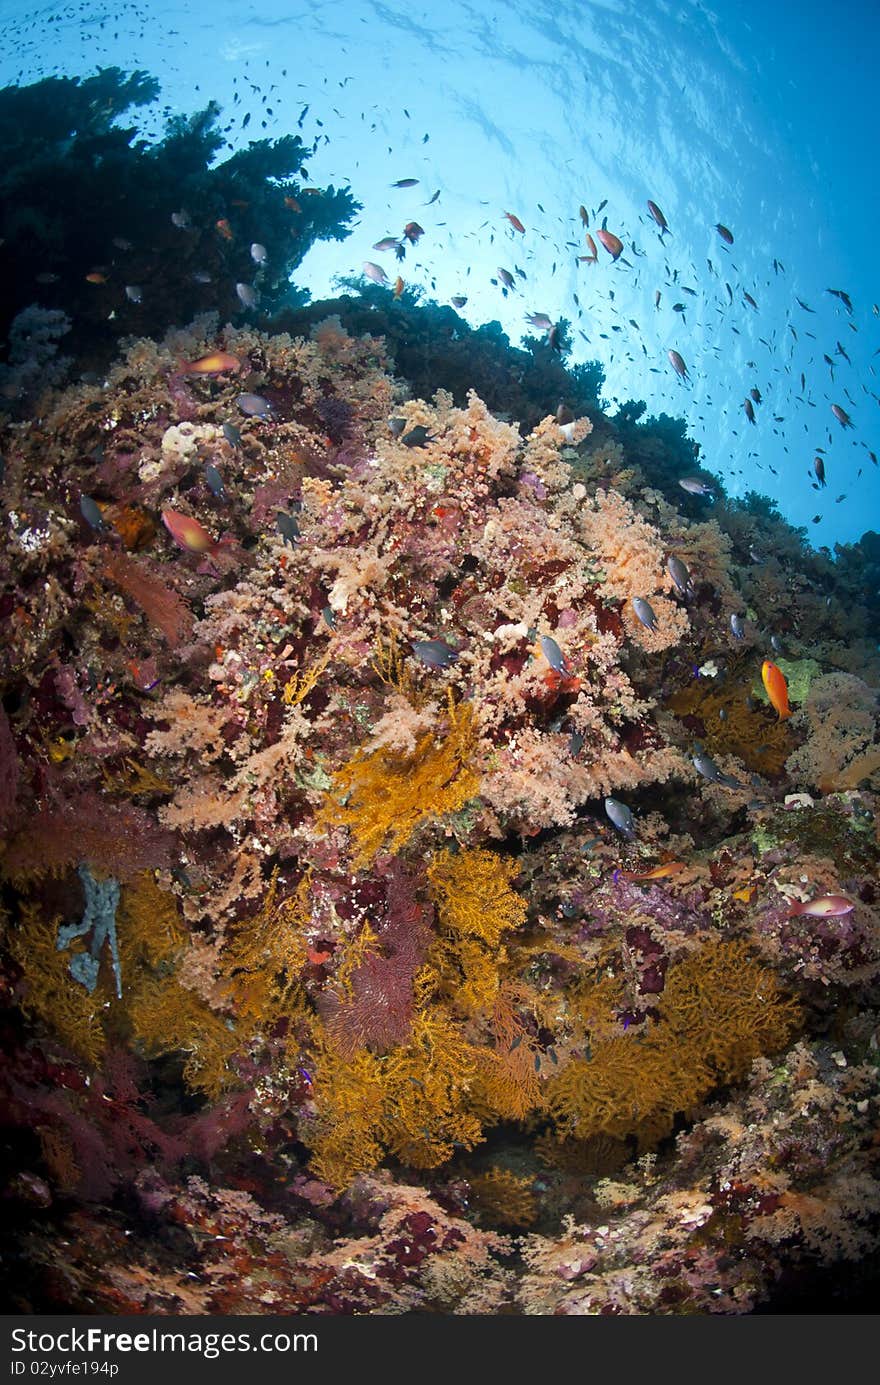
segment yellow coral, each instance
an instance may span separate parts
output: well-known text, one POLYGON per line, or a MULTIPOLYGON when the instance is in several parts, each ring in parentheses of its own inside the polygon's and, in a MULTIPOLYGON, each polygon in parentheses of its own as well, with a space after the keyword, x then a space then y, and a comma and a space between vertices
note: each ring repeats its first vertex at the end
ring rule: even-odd
POLYGON ((441 925, 456 935, 469 934, 481 939, 492 949, 498 946, 502 933, 519 926, 525 921, 527 910, 526 902, 512 890, 510 882, 518 872, 517 862, 500 854, 479 848, 455 853, 447 850, 437 853, 428 870, 428 877, 439 909, 441 925))
POLYGON ((100 981, 92 995, 70 976, 69 965, 76 948, 58 950, 57 939, 60 917, 45 917, 37 903, 22 903, 20 923, 6 934, 10 953, 24 971, 25 983, 19 1002, 24 1011, 35 1015, 55 1033, 61 1041, 92 1064, 97 1063, 105 1046, 105 1037, 101 1019, 107 995, 100 981))
POLYGON ((354 845, 353 865, 358 868, 370 862, 380 849, 398 852, 409 842, 417 830, 427 822, 455 812, 479 792, 479 779, 472 765, 476 747, 476 731, 473 712, 468 704, 450 708, 448 733, 439 743, 431 731, 420 738, 412 755, 402 757, 384 748, 365 754, 356 754, 335 776, 329 800, 317 823, 318 831, 339 824, 349 827, 354 845))
POLYGON ((214 1100, 235 1081, 235 1075, 229 1067, 229 1059, 241 1042, 231 1022, 222 1018, 192 992, 184 989, 174 979, 145 978, 128 1001, 127 1011, 136 1043, 147 1058, 179 1052, 187 1055, 183 1071, 184 1079, 191 1088, 201 1090, 214 1100))
POLYGON ((520 1228, 531 1225, 537 1219, 537 1202, 531 1181, 501 1167, 495 1166, 486 1171, 468 1177, 472 1205, 479 1215, 481 1221, 493 1226, 520 1228))
POLYGON ((752 957, 745 942, 715 940, 670 969, 659 1004, 660 1018, 650 1026, 599 1041, 586 1057, 572 1060, 548 1082, 547 1101, 560 1136, 584 1141, 599 1133, 620 1138, 634 1134, 644 1148, 671 1132, 676 1114, 690 1112, 716 1085, 742 1079, 754 1058, 782 1047, 800 1022, 798 1004, 782 995, 772 972, 752 957))

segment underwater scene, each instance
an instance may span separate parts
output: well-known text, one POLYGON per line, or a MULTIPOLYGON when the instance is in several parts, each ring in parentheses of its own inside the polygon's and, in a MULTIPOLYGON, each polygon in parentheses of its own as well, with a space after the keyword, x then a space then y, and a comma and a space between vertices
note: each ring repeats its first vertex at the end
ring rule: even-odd
POLYGON ((880 467, 880 289, 875 276, 877 7, 691 0, 324 0, 25 4, 0 0, 0 950, 4 1312, 125 1315, 721 1315, 871 1312, 880 1282, 880 467))

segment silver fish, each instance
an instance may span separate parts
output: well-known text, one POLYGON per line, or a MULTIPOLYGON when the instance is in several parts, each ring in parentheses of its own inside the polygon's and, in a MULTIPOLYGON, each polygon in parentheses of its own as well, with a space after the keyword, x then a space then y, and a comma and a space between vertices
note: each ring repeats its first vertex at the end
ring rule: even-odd
POLYGON ((247 309, 254 309, 257 305, 259 296, 256 290, 253 286, 241 282, 237 282, 235 286, 237 295, 243 306, 247 309))
POLYGON ((276 514, 276 522, 278 530, 285 544, 294 546, 300 535, 300 530, 295 518, 280 509, 276 514))
POLYGON ((236 402, 242 413, 251 417, 267 418, 271 416, 272 410, 271 403, 262 396, 250 393, 245 393, 238 396, 236 402))
POLYGON ((732 613, 730 617, 730 625, 731 631, 736 639, 742 639, 744 636, 744 629, 741 617, 736 613, 732 613))
POLYGON ((211 463, 206 463, 204 471, 206 483, 214 496, 225 501, 228 497, 221 474, 216 466, 211 463))
POLYGON ((676 588, 683 597, 687 598, 694 596, 694 586, 687 565, 675 554, 669 556, 667 563, 667 570, 676 588))
POLYGON ((125 292, 126 295, 132 303, 138 304, 142 302, 142 290, 140 286, 136 285, 125 285, 125 292))
POLYGON ((559 645, 551 636, 541 635, 538 640, 542 653, 550 666, 555 671, 566 676, 569 672, 569 667, 566 662, 564 655, 559 645))
POLYGON ((698 478, 688 477, 679 479, 678 483, 681 488, 690 494, 705 496, 711 496, 715 494, 712 488, 698 478))
POLYGON ((267 251, 265 246, 260 243, 253 242, 250 247, 250 254, 255 264, 262 265, 266 263, 267 259, 267 251))
POLYGON ((83 517, 90 526, 97 531, 105 530, 106 526, 101 510, 93 498, 83 493, 80 500, 80 510, 83 517))
POLYGON ((171 220, 174 226, 180 229, 189 229, 191 226, 191 220, 187 210, 182 210, 171 213, 171 220))
POLYGON ((458 659, 458 651, 441 639, 410 642, 415 656, 428 667, 438 669, 446 668, 458 659))
POLYGON ((373 282, 379 284, 383 284, 388 282, 388 276, 382 267, 372 262, 367 261, 363 263, 363 272, 365 276, 373 282))
POLYGON ((623 803, 611 797, 606 797, 604 801, 605 812, 616 829, 629 840, 634 840, 636 836, 634 821, 631 810, 623 803))
POLYGON ((653 633, 658 629, 656 615, 649 602, 645 599, 640 597, 635 597, 632 602, 634 612, 641 623, 653 633))

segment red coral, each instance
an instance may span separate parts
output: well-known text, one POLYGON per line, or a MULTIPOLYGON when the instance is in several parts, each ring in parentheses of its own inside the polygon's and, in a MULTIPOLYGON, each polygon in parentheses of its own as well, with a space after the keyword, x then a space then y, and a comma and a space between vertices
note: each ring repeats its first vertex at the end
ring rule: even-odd
POLYGON ((411 873, 395 858, 381 868, 377 882, 384 884, 384 902, 373 905, 370 912, 370 925, 378 939, 379 951, 369 951, 351 974, 349 995, 330 992, 321 998, 321 1009, 336 1042, 345 1053, 366 1045, 382 1051, 403 1043, 409 1035, 413 1014, 413 980, 426 955, 432 909, 417 898, 418 877, 411 873))

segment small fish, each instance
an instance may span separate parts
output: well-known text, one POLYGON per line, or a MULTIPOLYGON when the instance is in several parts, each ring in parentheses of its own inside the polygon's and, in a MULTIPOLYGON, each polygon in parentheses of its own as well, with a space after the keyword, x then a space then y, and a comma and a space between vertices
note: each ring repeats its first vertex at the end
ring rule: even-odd
POLYGON ((383 252, 400 247, 400 240, 392 236, 388 236, 375 243, 372 247, 375 251, 383 252))
POLYGON ((207 376, 240 370, 242 360, 233 354, 222 352, 214 352, 193 362, 182 364, 181 369, 183 373, 207 376))
POLYGON ((217 546, 215 541, 207 530, 194 518, 169 509, 162 509, 161 514, 162 520, 174 540, 182 549, 198 553, 209 552, 217 546))
POLYGON ((393 286, 393 298, 396 300, 400 298, 404 292, 405 284, 403 278, 398 275, 393 286))
POLYGON ((270 418, 272 413, 272 404, 262 396, 251 393, 243 393, 237 397, 236 403, 241 412, 249 417, 270 418))
POLYGON ((658 205, 649 198, 647 204, 648 211, 656 223, 660 228, 661 236, 668 231, 668 224, 664 215, 658 205))
POLYGON ((422 425, 417 425, 406 433, 402 435, 401 440, 402 444, 408 447, 422 447, 434 440, 434 436, 430 435, 428 429, 422 425))
POLYGON ((229 222, 226 218, 220 218, 215 223, 215 228, 220 235, 226 240, 231 242, 235 237, 229 222))
POLYGON ((589 231, 585 238, 589 253, 588 255, 578 257, 578 261, 593 264, 598 263, 598 251, 595 241, 589 231))
POLYGON ((403 432, 406 426, 406 419, 398 416, 392 416, 388 418, 388 425, 391 432, 394 437, 399 437, 403 432))
POLYGON ((690 494, 704 496, 713 496, 714 492, 711 487, 698 478, 692 477, 687 477, 678 479, 678 483, 681 488, 690 494))
POLYGON ((268 257, 266 248, 262 243, 253 242, 250 247, 250 255, 255 264, 260 265, 264 265, 268 257))
POLYGON ((421 236, 424 234, 424 229, 416 221, 411 221, 406 224, 403 231, 403 235, 411 244, 416 245, 421 236))
POLYGON ((176 228, 186 230, 191 228, 191 220, 187 211, 183 209, 179 211, 171 213, 171 222, 176 228))
POLYGON ((649 631, 654 632, 658 629, 656 615, 650 604, 646 599, 639 597, 635 597, 632 601, 633 608, 636 615, 639 620, 649 631))
POLYGON ((673 554, 667 559, 667 571, 680 595, 686 598, 694 596, 694 585, 687 565, 678 556, 673 554))
POLYGON ((779 668, 769 660, 765 660, 762 665, 762 680, 771 704, 777 712, 780 720, 784 720, 792 715, 788 699, 788 691, 786 679, 779 668))
POLYGON ((667 353, 669 361, 680 378, 688 379, 688 369, 684 360, 678 351, 670 348, 667 353))
POLYGON ((642 881, 668 878, 678 873, 685 868, 685 863, 677 861, 671 861, 656 866, 646 872, 624 871, 615 872, 616 877, 629 881, 642 881))
POLYGON ((502 267, 498 267, 497 270, 498 275, 504 285, 509 289, 513 289, 515 286, 515 282, 513 276, 509 271, 502 267))
POLYGON ((204 285, 212 283, 212 276, 208 271, 202 270, 194 271, 191 277, 194 282, 204 285))
POLYGON ((373 282, 379 284, 384 284, 388 282, 388 276, 382 267, 372 262, 367 261, 363 263, 363 272, 365 276, 373 282))
POLYGON ((126 285, 124 290, 127 297, 132 303, 139 304, 142 302, 142 290, 140 286, 136 285, 126 285))
POLYGON ((47 271, 36 274, 35 280, 38 284, 47 285, 58 282, 60 278, 59 274, 52 272, 47 271))
POLYGON ((604 806, 606 814, 617 830, 629 840, 634 840, 636 836, 634 821, 632 812, 626 805, 612 797, 605 797, 604 806))
POLYGON ((735 638, 739 640, 744 639, 744 629, 741 617, 736 613, 732 613, 730 617, 730 625, 731 631, 735 638))
POLYGON ((409 188, 418 184, 419 180, 415 178, 403 178, 389 185, 396 188, 409 188))
POLYGON ((241 446, 242 438, 240 431, 230 422, 224 422, 222 426, 222 432, 225 439, 232 447, 237 448, 241 446))
POLYGON ((784 647, 782 642, 776 634, 771 634, 770 641, 773 651, 780 655, 784 654, 784 647))
POLYGON ((451 304, 457 309, 460 309, 464 307, 468 300, 466 295, 453 295, 450 300, 451 304))
POLYGON ((90 527, 99 532, 105 530, 107 526, 100 508, 95 500, 90 496, 83 494, 80 500, 80 512, 90 527))
POLYGON ((603 227, 596 232, 597 236, 602 245, 611 256, 613 261, 617 260, 621 254, 624 248, 623 243, 618 236, 603 227))
POLYGON ((436 669, 444 669, 457 660, 458 652, 446 642, 440 639, 410 642, 412 649, 417 658, 428 667, 436 669))
POLYGON ((508 220, 514 230, 520 233, 524 233, 526 228, 521 221, 515 214, 505 211, 504 215, 508 220))
POLYGON ((538 639, 539 648, 551 669, 565 676, 570 675, 570 669, 561 648, 553 637, 546 635, 541 635, 538 639))
POLYGON ((277 510, 276 515, 276 526, 285 544, 289 543, 291 547, 295 546, 297 540, 300 536, 300 528, 295 518, 282 510, 277 510))
POLYGON ((728 787, 735 788, 743 787, 737 780, 723 773, 711 757, 703 752, 698 752, 691 756, 692 762, 700 775, 709 781, 719 783, 728 787))
POLYGON ((301 205, 294 196, 286 195, 283 200, 285 208, 297 213, 301 213, 302 209, 301 205))
POLYGON ((732 245, 734 242, 734 237, 731 231, 727 227, 720 223, 716 223, 715 228, 720 236, 727 244, 732 245))
POLYGON ((814 456, 814 470, 818 484, 822 487, 826 486, 825 468, 823 459, 819 456, 814 456))
POLYGON ((546 313, 531 313, 526 315, 526 321, 538 330, 546 332, 550 331, 553 325, 552 321, 546 313))
POLYGON ((758 306, 756 301, 747 291, 743 291, 743 296, 746 302, 751 306, 757 311, 758 310, 758 306))
POLYGON ((221 474, 216 466, 211 463, 206 463, 204 471, 206 483, 214 496, 222 500, 228 499, 228 497, 221 474))
POLYGON ((844 291, 837 289, 828 288, 826 292, 840 299, 844 304, 850 314, 853 312, 853 306, 849 295, 844 291))
POLYGON ((841 423, 842 427, 847 428, 853 427, 853 423, 847 411, 837 404, 831 404, 831 410, 837 420, 841 423))
POLYGON ((247 309, 252 309, 256 307, 258 302, 259 296, 257 291, 253 286, 238 281, 235 286, 237 296, 242 304, 247 309))
POLYGON ((96 270, 86 274, 85 278, 86 282, 97 285, 102 285, 108 283, 108 277, 104 272, 96 270))
POLYGON ((805 903, 799 902, 794 902, 790 905, 789 917, 804 915, 814 917, 843 917, 848 915, 855 909, 855 904, 845 897, 838 895, 822 895, 805 903))
POLYGON ((750 424, 754 425, 756 421, 756 418, 753 404, 751 398, 747 398, 744 402, 744 409, 747 418, 750 424))

